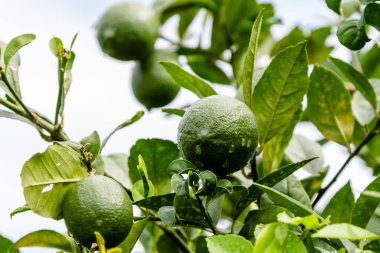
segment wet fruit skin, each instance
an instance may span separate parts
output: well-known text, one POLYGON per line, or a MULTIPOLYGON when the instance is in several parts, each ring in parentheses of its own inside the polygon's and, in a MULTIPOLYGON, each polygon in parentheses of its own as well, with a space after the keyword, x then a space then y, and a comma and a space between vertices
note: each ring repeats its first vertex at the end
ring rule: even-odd
POLYGON ((113 179, 103 176, 89 176, 75 184, 67 193, 64 200, 63 209, 63 217, 66 225, 69 232, 77 242, 89 249, 93 243, 97 241, 93 232, 97 231, 104 237, 107 248, 114 247, 121 243, 127 236, 133 224, 132 203, 127 193, 123 187, 113 179))
POLYGON ((255 152, 258 142, 258 132, 256 120, 251 110, 243 103, 233 98, 220 95, 214 95, 199 100, 192 104, 186 111, 179 125, 178 136, 178 145, 183 157, 191 162, 198 168, 202 170, 212 170, 216 175, 223 176, 232 173, 244 167, 255 152))
POLYGON ((159 63, 159 61, 167 61, 176 62, 176 54, 161 51, 157 51, 145 59, 139 62, 138 62, 133 70, 132 79, 132 89, 136 99, 148 109, 160 107, 167 105, 175 98, 178 93, 180 88, 163 68, 159 63))
POLYGON ((125 61, 142 59, 151 52, 153 51, 154 44, 158 36, 159 24, 159 17, 154 10, 144 5, 137 3, 120 3, 107 10, 100 19, 97 26, 97 38, 100 46, 104 53, 116 59, 125 61))

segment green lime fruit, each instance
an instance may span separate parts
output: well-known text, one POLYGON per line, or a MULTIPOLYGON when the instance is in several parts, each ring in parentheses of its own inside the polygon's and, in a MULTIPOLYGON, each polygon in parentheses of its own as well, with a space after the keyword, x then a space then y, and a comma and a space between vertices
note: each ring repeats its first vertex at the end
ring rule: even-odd
POLYGON ((102 50, 108 55, 116 59, 124 61, 142 59, 152 51, 153 51, 154 44, 158 36, 159 24, 159 17, 153 9, 137 3, 122 3, 115 5, 106 11, 101 18, 97 27, 97 39, 102 50))
POLYGON ((115 247, 125 239, 129 232, 133 224, 133 220, 132 203, 127 193, 123 187, 113 179, 103 176, 89 176, 75 184, 65 195, 63 206, 63 217, 68 230, 75 240, 82 245, 88 248, 96 241, 94 232, 97 231, 103 236, 107 248, 115 247))
POLYGON ((152 108, 162 107, 170 103, 175 98, 178 93, 180 88, 158 62, 161 61, 169 61, 176 62, 176 55, 174 54, 161 51, 157 51, 146 59, 140 62, 138 62, 133 70, 132 79, 132 88, 134 95, 138 101, 142 104, 149 110, 152 108))
POLYGON ((258 130, 256 118, 251 110, 242 102, 228 96, 214 95, 199 100, 192 104, 186 111, 179 125, 178 136, 178 145, 183 157, 191 162, 200 169, 213 171, 216 175, 223 176, 234 172, 244 167, 252 157, 258 144, 258 130))

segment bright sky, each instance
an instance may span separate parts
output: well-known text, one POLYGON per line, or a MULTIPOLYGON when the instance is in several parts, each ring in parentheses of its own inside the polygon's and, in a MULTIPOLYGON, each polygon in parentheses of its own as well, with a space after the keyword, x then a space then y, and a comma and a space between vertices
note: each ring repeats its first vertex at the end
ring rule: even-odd
MULTIPOLYGON (((104 138, 114 127, 131 116, 137 111, 143 109, 132 96, 129 81, 132 62, 120 62, 103 55, 98 46, 95 36, 95 26, 98 19, 105 9, 119 1, 107 0, 77 1, 73 0, 59 1, 41 0, 37 1, 19 0, 0 0, 0 40, 7 42, 14 37, 23 33, 35 33, 38 37, 33 43, 22 49, 20 74, 23 96, 26 103, 53 118, 57 91, 56 60, 50 52, 48 42, 54 36, 62 38, 65 44, 69 44, 73 35, 80 32, 73 50, 78 54, 74 64, 72 87, 66 103, 65 116, 65 128, 72 140, 79 140, 95 130, 104 138)), ((58 221, 42 218, 30 212, 17 215, 10 221, 9 214, 16 208, 23 205, 24 201, 19 174, 24 162, 35 153, 44 151, 49 144, 41 140, 37 132, 31 127, 22 123, 0 118, 0 203, 0 234, 11 239, 15 240, 32 231, 43 229, 52 229, 63 233, 66 231, 62 221, 58 221)), ((145 115, 142 120, 117 134, 109 143, 104 152, 109 153, 119 152, 127 153, 138 138, 158 137, 175 141, 179 119, 175 117, 164 117, 160 110, 155 110, 145 115)), ((282 1, 273 1, 278 10, 277 14, 286 23, 273 29, 278 38, 296 24, 309 28, 323 25, 338 19, 327 7, 322 0, 298 1, 294 0, 282 1)), ((341 165, 344 159, 344 150, 336 145, 330 144, 324 150, 327 162, 334 170, 341 165)), ((170 107, 181 106, 195 101, 196 97, 183 89, 170 107)), ((355 160, 343 176, 340 185, 344 184, 349 176, 356 172, 356 167, 362 165, 355 160)), ((363 180, 356 180, 353 185, 355 190, 362 189, 368 181, 368 176, 362 175, 363 180)), ((318 139, 318 134, 302 126, 296 131, 318 139)), ((217 86, 216 89, 223 94, 233 95, 233 89, 217 86)), ((53 250, 29 249, 22 252, 56 252, 53 250)), ((339 57, 346 57, 344 49, 333 53, 339 57)), ((331 43, 337 42, 332 38, 331 43)), ((148 4, 152 1, 144 1, 148 4)))

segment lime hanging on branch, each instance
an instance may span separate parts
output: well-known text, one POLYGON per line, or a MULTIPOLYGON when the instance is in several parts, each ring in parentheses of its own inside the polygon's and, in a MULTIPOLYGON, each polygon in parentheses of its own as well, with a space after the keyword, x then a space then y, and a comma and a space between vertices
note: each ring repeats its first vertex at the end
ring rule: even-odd
POLYGON ((179 125, 178 138, 178 144, 183 157, 191 162, 200 169, 213 171, 216 175, 223 176, 234 172, 243 168, 252 157, 258 144, 258 129, 256 119, 249 107, 242 102, 228 96, 214 95, 199 100, 192 104, 185 113, 179 125))
POLYGON ((141 59, 153 51, 154 44, 158 36, 159 24, 159 17, 154 10, 141 4, 133 3, 120 3, 107 10, 99 20, 97 28, 97 39, 102 50, 108 55, 113 58, 124 61, 141 59))
POLYGON ((73 188, 69 190, 65 197, 63 207, 63 217, 69 232, 78 243, 88 248, 96 241, 94 232, 99 232, 105 240, 106 247, 110 248, 118 245, 126 238, 133 224, 133 220, 132 203, 127 193, 122 186, 113 179, 103 176, 89 176, 77 183, 73 188))

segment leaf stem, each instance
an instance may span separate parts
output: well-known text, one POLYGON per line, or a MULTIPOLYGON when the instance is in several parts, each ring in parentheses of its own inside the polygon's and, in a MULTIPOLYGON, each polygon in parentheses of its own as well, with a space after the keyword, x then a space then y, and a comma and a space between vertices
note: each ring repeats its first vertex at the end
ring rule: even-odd
POLYGON ((197 200, 201 211, 206 220, 206 221, 213 233, 215 235, 219 234, 218 230, 217 230, 212 221, 208 213, 204 207, 202 201, 198 195, 196 193, 195 196, 197 200))
POLYGON ((187 253, 191 253, 191 252, 188 248, 186 242, 178 235, 174 229, 170 228, 159 222, 157 222, 156 225, 168 236, 174 241, 181 250, 182 252, 187 253))
POLYGON ((66 56, 66 51, 63 56, 62 59, 59 59, 58 68, 58 74, 59 88, 57 101, 56 108, 54 123, 55 126, 59 126, 58 119, 59 115, 63 116, 62 115, 62 113, 64 105, 64 79, 66 67, 67 60, 68 60, 66 56))
POLYGON ((331 181, 323 188, 319 191, 317 196, 313 202, 311 207, 315 207, 316 205, 323 196, 327 191, 336 181, 338 177, 339 177, 346 167, 355 156, 358 155, 362 148, 369 142, 379 133, 380 127, 380 119, 377 119, 376 124, 374 127, 364 138, 355 149, 349 156, 331 181))

